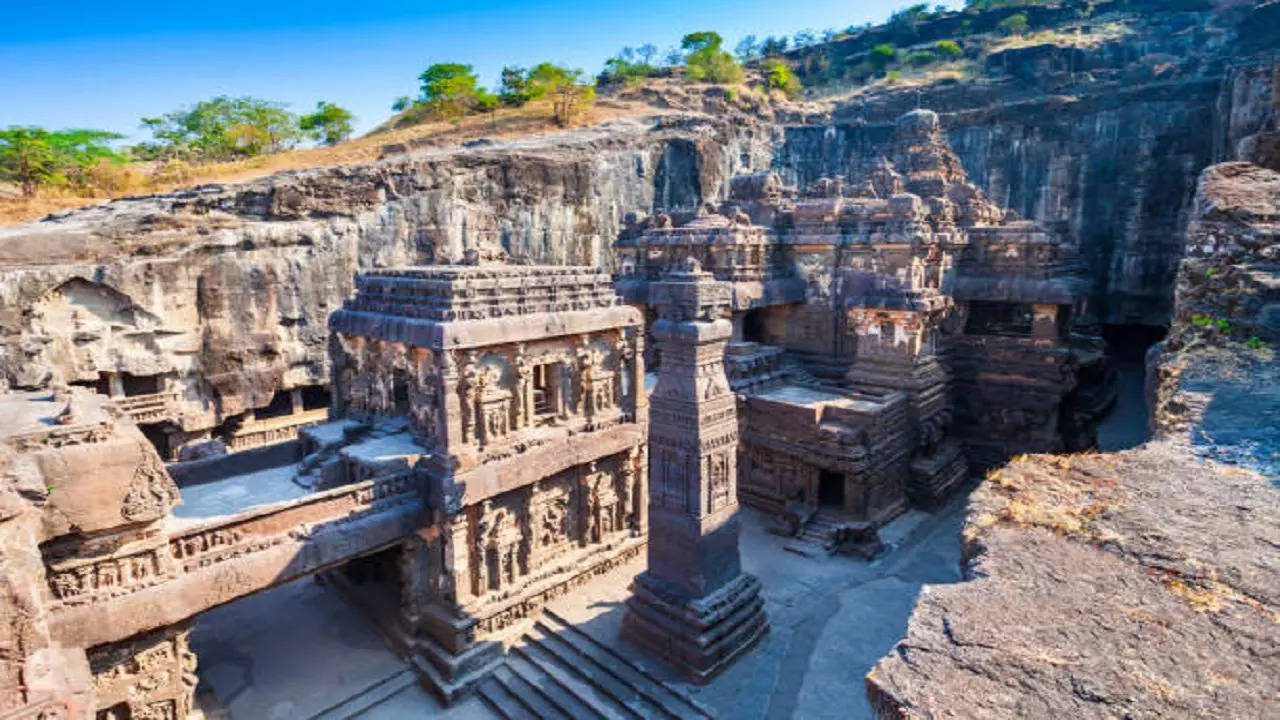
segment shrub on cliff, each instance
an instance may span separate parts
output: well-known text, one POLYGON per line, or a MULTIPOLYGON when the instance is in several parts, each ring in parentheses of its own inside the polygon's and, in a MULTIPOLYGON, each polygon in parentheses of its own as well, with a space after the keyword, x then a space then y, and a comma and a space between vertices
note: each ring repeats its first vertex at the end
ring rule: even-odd
POLYGON ((732 55, 722 49, 723 40, 719 34, 713 31, 702 31, 685 35, 680 45, 685 52, 686 76, 691 80, 722 84, 732 84, 740 82, 743 78, 742 68, 734 59, 732 55))
POLYGON ((607 59, 600 77, 604 82, 612 84, 637 83, 646 78, 656 76, 659 71, 657 67, 646 63, 630 61, 620 55, 607 59))
POLYGON ((775 58, 765 59, 761 66, 768 88, 781 90, 789 97, 795 97, 802 89, 803 85, 786 62, 775 58))
POLYGON ((646 45, 637 50, 630 47, 624 47, 617 55, 606 60, 600 77, 604 82, 614 84, 635 83, 658 74, 659 70, 653 63, 653 59, 657 52, 656 46, 646 45))
POLYGON ((959 44, 951 40, 940 40, 935 43, 934 47, 934 51, 940 56, 947 59, 955 59, 963 56, 963 51, 959 44))
POLYGON ((997 27, 1004 35, 1020 35, 1026 33, 1029 28, 1029 23, 1027 15, 1023 13, 1017 13, 1006 18, 999 23, 997 27))
POLYGON ((870 52, 868 60, 877 71, 883 71, 886 67, 897 59, 898 53, 897 49, 893 45, 887 44, 880 44, 873 47, 870 52))
POLYGON ((916 67, 921 67, 935 62, 937 58, 932 52, 926 51, 916 51, 909 54, 906 59, 909 64, 916 67))

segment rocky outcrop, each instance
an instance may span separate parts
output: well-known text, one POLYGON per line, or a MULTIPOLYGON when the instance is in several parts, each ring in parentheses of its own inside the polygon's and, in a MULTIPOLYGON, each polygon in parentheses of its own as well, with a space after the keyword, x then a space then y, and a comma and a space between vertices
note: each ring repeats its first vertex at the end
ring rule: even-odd
POLYGON ((1264 717, 1279 688, 1280 662, 1274 655, 1280 611, 1280 566, 1274 554, 1280 520, 1273 486, 1255 473, 1197 462, 1174 443, 1163 442, 1116 454, 1063 457, 1031 456, 992 474, 972 500, 966 532, 969 582, 925 587, 902 642, 867 677, 872 705, 881 717, 1077 717, 1264 717))
POLYGON ((1179 271, 1175 318, 1169 339, 1153 352, 1153 418, 1158 439, 1134 450, 1102 455, 1026 456, 990 474, 971 500, 965 535, 965 583, 924 588, 903 640, 867 677, 868 693, 880 717, 1261 717, 1269 714, 1280 689, 1280 661, 1273 652, 1280 635, 1280 518, 1275 481, 1280 471, 1280 363, 1270 342, 1269 311, 1280 276, 1274 211, 1280 175, 1255 166, 1233 163, 1208 168, 1200 178, 1187 245, 1189 256, 1179 271))
POLYGON ((372 165, 285 173, 240 185, 205 186, 173 194, 120 200, 0 232, 0 375, 17 387, 40 387, 55 381, 96 384, 102 389, 153 395, 169 404, 162 416, 179 439, 194 437, 246 411, 267 406, 279 390, 329 384, 325 320, 353 290, 352 277, 362 269, 456 261, 483 244, 499 245, 519 261, 613 267, 609 249, 628 213, 691 209, 701 200, 725 196, 728 176, 768 164, 771 131, 740 118, 732 122, 699 114, 672 114, 612 123, 562 134, 391 157, 372 165))

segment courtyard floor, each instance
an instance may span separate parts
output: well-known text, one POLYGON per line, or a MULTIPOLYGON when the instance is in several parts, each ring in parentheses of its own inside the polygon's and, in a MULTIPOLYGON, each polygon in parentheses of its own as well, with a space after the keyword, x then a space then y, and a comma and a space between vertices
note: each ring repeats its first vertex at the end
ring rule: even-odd
MULTIPOLYGON (((962 493, 935 514, 910 512, 889 525, 881 535, 893 548, 872 563, 845 557, 811 558, 784 551, 784 539, 767 533, 764 515, 743 509, 742 566, 762 580, 771 630, 766 639, 704 688, 684 683, 664 666, 617 639, 631 578, 645 567, 643 557, 550 604, 551 609, 668 682, 679 686, 722 718, 869 718, 872 714, 865 698, 863 676, 900 638, 923 584, 959 581, 960 534, 965 497, 962 493)), ((202 696, 208 720, 221 717, 266 719, 333 717, 390 718, 417 717, 479 718, 494 716, 475 695, 446 710, 414 681, 407 665, 386 647, 374 626, 330 589, 307 579, 212 610, 198 617, 191 642, 199 658, 202 696)))

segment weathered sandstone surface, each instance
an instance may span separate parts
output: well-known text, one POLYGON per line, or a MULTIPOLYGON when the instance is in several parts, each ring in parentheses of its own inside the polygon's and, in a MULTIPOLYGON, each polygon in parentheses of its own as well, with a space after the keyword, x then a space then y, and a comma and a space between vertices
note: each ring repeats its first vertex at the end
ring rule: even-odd
POLYGON ((1274 348, 1274 312, 1280 267, 1275 223, 1280 174, 1248 164, 1232 163, 1208 168, 1200 178, 1186 259, 1179 272, 1175 321, 1168 340, 1153 350, 1153 418, 1157 439, 1137 449, 1112 454, 1023 457, 992 473, 972 498, 965 535, 968 583, 925 588, 904 639, 867 677, 868 693, 882 717, 1263 717, 1273 713, 1280 693, 1280 517, 1276 481, 1280 474, 1280 367, 1274 348))
POLYGON ((0 349, 0 374, 16 387, 41 387, 52 381, 106 385, 106 373, 125 380, 124 394, 135 395, 129 383, 168 406, 158 417, 192 434, 269 404, 278 390, 329 385, 326 319, 353 291, 353 275, 365 269, 456 261, 483 244, 494 244, 526 262, 611 266, 610 248, 628 213, 692 209, 703 199, 723 196, 728 176, 768 164, 771 130, 753 123, 695 114, 673 114, 495 145, 417 152, 367 166, 286 173, 239 185, 201 187, 173 194, 123 200, 0 231, 0 349))

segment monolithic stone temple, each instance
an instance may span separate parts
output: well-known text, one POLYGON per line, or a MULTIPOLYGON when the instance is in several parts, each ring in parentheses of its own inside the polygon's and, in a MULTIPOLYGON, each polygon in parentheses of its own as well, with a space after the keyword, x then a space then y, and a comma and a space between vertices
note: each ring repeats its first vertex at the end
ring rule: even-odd
POLYGON ((387 471, 388 459, 403 455, 424 497, 428 515, 402 558, 403 602, 396 633, 428 662, 421 666, 438 692, 449 698, 485 673, 501 658, 501 636, 516 622, 537 613, 544 602, 641 553, 646 539, 645 403, 643 389, 643 335, 638 311, 620 304, 606 276, 590 268, 482 265, 396 269, 365 274, 358 279, 356 296, 331 318, 336 422, 391 428, 353 444, 349 427, 322 426, 305 432, 311 438, 343 437, 319 452, 332 454, 318 470, 323 485, 342 485, 387 471))
POLYGON ((725 355, 730 381, 737 394, 741 441, 738 462, 740 500, 752 506, 781 515, 792 500, 823 511, 808 519, 820 544, 841 519, 882 525, 909 505, 934 506, 973 469, 999 464, 1015 450, 1048 452, 1089 448, 1093 423, 1114 397, 1097 339, 1074 323, 1087 310, 1084 270, 1073 249, 1056 235, 998 208, 970 181, 942 135, 936 113, 920 109, 898 119, 892 143, 856 184, 829 177, 802 189, 786 188, 772 172, 735 177, 730 198, 685 217, 660 215, 632 226, 617 243, 622 267, 616 286, 631 302, 654 309, 657 280, 692 257, 731 289, 733 336, 725 355))
POLYGON ((1113 390, 1096 342, 1077 321, 1087 313, 1080 262, 1056 235, 999 209, 968 181, 931 111, 914 111, 898 120, 893 141, 855 184, 830 177, 796 190, 768 172, 737 177, 725 201, 629 224, 616 244, 620 269, 615 278, 593 267, 512 265, 501 250, 472 251, 463 263, 375 270, 357 275, 353 295, 328 318, 329 410, 299 392, 244 427, 291 442, 282 472, 271 448, 164 465, 174 437, 143 433, 166 389, 110 375, 92 389, 62 385, 0 394, 0 474, 12 480, 0 533, 4 577, 20 607, 9 611, 1 668, 18 717, 176 720, 198 715, 196 655, 187 639, 197 615, 247 596, 314 575, 370 619, 420 683, 446 704, 482 699, 504 716, 590 717, 611 715, 600 707, 624 707, 641 716, 706 717, 705 710, 633 662, 638 654, 697 684, 710 681, 767 637, 766 586, 741 568, 739 502, 765 511, 774 546, 822 559, 853 534, 868 538, 909 506, 935 507, 972 474, 1018 452, 1084 449, 1113 390), (596 590, 593 579, 623 571, 619 624, 602 643, 545 609, 556 599, 596 590))

